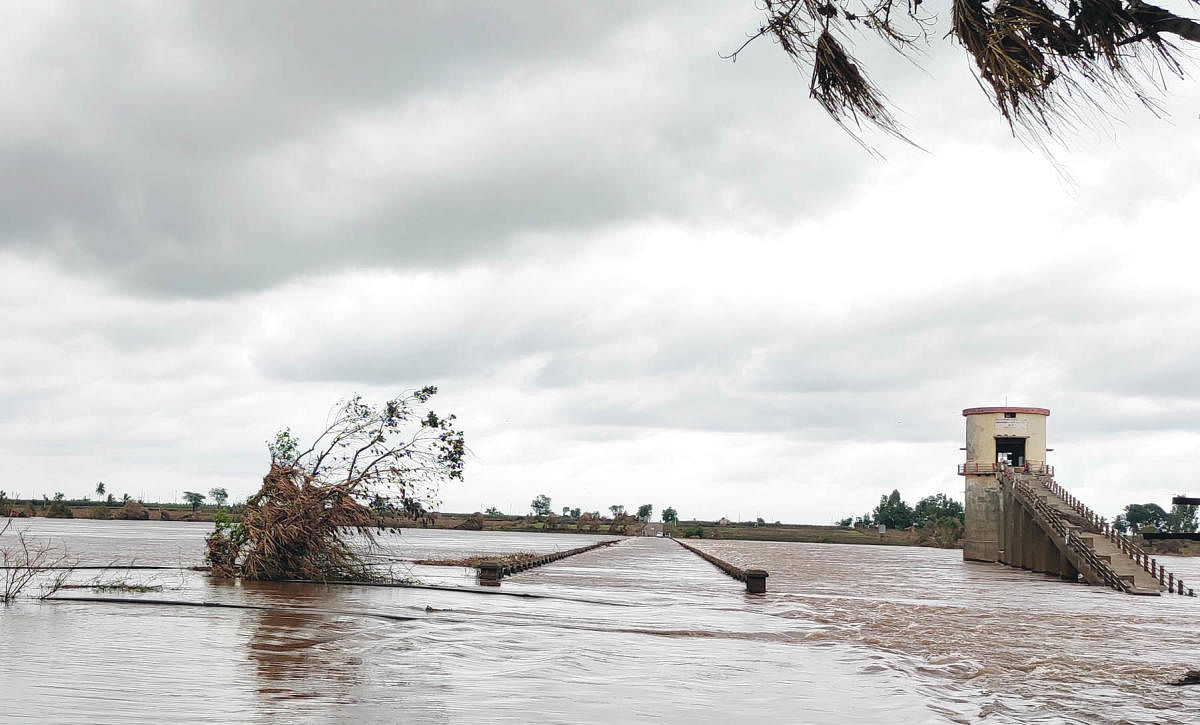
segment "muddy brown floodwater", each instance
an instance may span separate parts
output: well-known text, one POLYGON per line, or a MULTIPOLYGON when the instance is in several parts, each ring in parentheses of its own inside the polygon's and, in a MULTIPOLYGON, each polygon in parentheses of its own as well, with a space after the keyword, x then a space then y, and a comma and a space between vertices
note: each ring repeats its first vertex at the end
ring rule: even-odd
MULTIPOLYGON (((0 610, 0 722, 370 722, 727 723, 738 719, 780 723, 1071 722, 1188 722, 1200 720, 1199 691, 1164 684, 1200 662, 1199 599, 1133 597, 992 565, 963 563, 959 551, 892 547, 721 541, 690 542, 736 564, 769 570, 768 595, 754 596, 703 560, 667 539, 635 538, 506 578, 499 591, 478 589, 469 570, 412 566, 411 559, 573 548, 606 537, 411 530, 382 539, 376 562, 447 589, 222 583, 185 569, 81 571, 74 573, 75 584, 118 581, 152 588, 144 593, 65 589, 59 597, 93 596, 249 605, 257 609, 23 600, 0 610)), ((142 522, 34 521, 17 523, 72 550, 86 564, 186 566, 200 563, 205 524, 142 522)), ((1200 561, 1174 558, 1166 565, 1188 579, 1200 576, 1200 561)))

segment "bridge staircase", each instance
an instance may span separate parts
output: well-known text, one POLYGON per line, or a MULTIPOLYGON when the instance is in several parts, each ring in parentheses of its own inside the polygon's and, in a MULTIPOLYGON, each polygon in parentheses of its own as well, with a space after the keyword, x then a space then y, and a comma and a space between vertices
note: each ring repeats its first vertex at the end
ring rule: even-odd
POLYGON ((1195 597, 1193 590, 1185 587, 1182 580, 1165 569, 1130 537, 1119 532, 1056 482, 1051 468, 1017 467, 996 463, 995 476, 1000 485, 1006 511, 1003 537, 1005 544, 1001 557, 1003 563, 1073 579, 1080 575, 1090 584, 1109 587, 1128 594, 1157 596, 1165 592, 1195 597))

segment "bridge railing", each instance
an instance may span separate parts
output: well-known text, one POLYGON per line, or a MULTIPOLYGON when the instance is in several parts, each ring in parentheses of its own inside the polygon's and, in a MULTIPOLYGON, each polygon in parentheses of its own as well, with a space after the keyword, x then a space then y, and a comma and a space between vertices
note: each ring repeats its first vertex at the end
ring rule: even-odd
POLYGON ((997 472, 1006 467, 1018 472, 1054 477, 1054 467, 1046 464, 1032 464, 1017 466, 995 462, 990 463, 974 461, 958 464, 957 469, 958 475, 984 475, 997 472))
POLYGON ((1116 531, 1106 519, 1098 515, 1052 478, 1039 477, 1038 481, 1047 490, 1075 510, 1090 526, 1092 532, 1100 534, 1113 543, 1137 565, 1150 574, 1163 586, 1167 587, 1169 592, 1194 596, 1194 590, 1184 587, 1183 581, 1167 570, 1131 537, 1116 531))
POLYGON ((1101 559, 1078 537, 1071 537, 1068 522, 1064 521, 1061 515, 1048 504, 1026 483, 1018 478, 1014 467, 1002 465, 997 473, 997 478, 1001 485, 1009 487, 1017 498, 1059 536, 1073 553, 1089 567, 1094 577, 1117 591, 1129 592, 1129 585, 1120 578, 1108 563, 1101 559))
POLYGON ((1167 570, 1129 535, 1123 534, 1106 525, 1102 533, 1107 538, 1115 544, 1138 565, 1153 576, 1161 585, 1166 586, 1169 592, 1191 596, 1195 596, 1193 589, 1184 587, 1183 580, 1167 570))
POLYGON ((957 471, 958 475, 984 475, 993 473, 997 471, 1000 464, 994 463, 969 462, 958 464, 957 471))
POLYGON ((1039 474, 1039 483, 1048 491, 1056 496, 1077 512, 1084 520, 1093 533, 1103 533, 1107 522, 1066 489, 1054 480, 1052 466, 1049 474, 1039 474))

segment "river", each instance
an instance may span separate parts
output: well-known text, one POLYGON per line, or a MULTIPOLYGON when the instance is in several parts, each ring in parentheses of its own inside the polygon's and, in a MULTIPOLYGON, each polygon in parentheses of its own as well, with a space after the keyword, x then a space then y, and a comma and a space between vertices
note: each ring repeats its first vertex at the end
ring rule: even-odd
MULTIPOLYGON (((1199 664, 1198 599, 1133 597, 989 564, 963 563, 960 551, 896 547, 721 541, 691 542, 738 565, 769 570, 767 595, 746 595, 741 584, 668 539, 633 538, 507 578, 497 591, 477 588, 470 569, 413 566, 410 560, 520 551, 545 552, 583 546, 604 536, 410 530, 379 538, 378 560, 431 587, 410 588, 218 582, 178 566, 200 565, 207 523, 32 520, 17 521, 30 535, 67 547, 82 565, 116 567, 74 571, 75 584, 122 582, 151 588, 142 593, 64 589, 56 597, 96 596, 253 606, 257 609, 21 600, 0 610, 0 722, 350 722, 725 723, 738 718, 786 723, 1185 722, 1200 718, 1199 689, 1164 684, 1199 664), (120 569, 131 564, 177 567, 159 570, 120 569)), ((1200 561, 1162 557, 1169 569, 1200 584, 1200 561)))

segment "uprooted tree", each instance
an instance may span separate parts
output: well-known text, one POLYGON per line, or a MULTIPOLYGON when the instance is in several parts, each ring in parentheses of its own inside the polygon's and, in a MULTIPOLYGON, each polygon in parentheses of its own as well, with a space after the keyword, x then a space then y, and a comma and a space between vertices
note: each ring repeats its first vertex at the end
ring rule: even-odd
POLYGON ((243 521, 235 522, 219 514, 215 531, 208 538, 208 558, 213 575, 262 580, 299 579, 332 580, 363 580, 377 578, 359 554, 363 550, 350 538, 356 533, 369 545, 382 519, 380 512, 419 520, 431 517, 440 484, 453 479, 462 480, 465 454, 464 435, 454 427, 455 416, 440 417, 425 407, 437 388, 429 386, 374 406, 356 396, 336 406, 324 431, 307 448, 286 428, 269 444, 270 468, 259 491, 247 499, 243 521))
POLYGON ((933 39, 951 35, 973 60, 980 85, 1012 128, 1037 141, 1056 134, 1060 129, 1087 123, 1093 116, 1106 114, 1109 102, 1133 99, 1155 111, 1154 92, 1168 74, 1182 78, 1184 53, 1173 41, 1200 42, 1200 23, 1141 0, 949 0, 949 32, 941 32, 937 13, 920 0, 760 0, 766 21, 729 58, 734 58, 757 38, 772 37, 801 71, 810 73, 810 95, 846 130, 869 123, 894 136, 905 137, 882 91, 872 82, 844 45, 852 35, 872 34, 908 59, 933 39))

